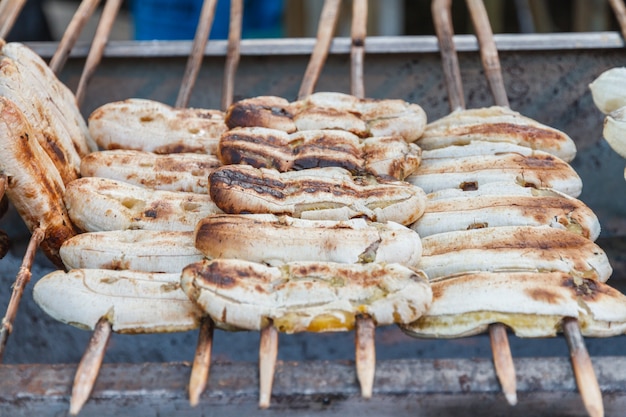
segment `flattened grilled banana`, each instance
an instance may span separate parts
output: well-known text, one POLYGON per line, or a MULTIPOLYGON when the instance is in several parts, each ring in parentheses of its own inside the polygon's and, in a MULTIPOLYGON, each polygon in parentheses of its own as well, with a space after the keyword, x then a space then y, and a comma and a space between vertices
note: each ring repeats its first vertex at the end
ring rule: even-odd
POLYGON ((230 259, 218 259, 189 265, 183 271, 181 281, 183 291, 215 320, 241 329, 259 330, 271 323, 280 331, 288 333, 307 331, 315 332, 351 330, 354 326, 355 316, 362 314, 369 315, 377 325, 413 322, 428 309, 432 295, 425 274, 397 264, 370 263, 366 264, 348 264, 309 262, 294 262, 278 267, 269 267, 259 263, 230 259))
POLYGON ((615 67, 605 71, 592 82, 589 86, 594 103, 599 110, 603 113, 608 114, 626 105, 626 67, 615 67))
POLYGON ((331 166, 344 168, 357 175, 370 174, 378 176, 389 177, 401 180, 418 169, 421 158, 421 150, 417 145, 407 142, 400 136, 373 137, 363 140, 351 133, 339 130, 314 130, 302 131, 289 134, 279 130, 259 127, 252 128, 234 128, 222 135, 219 146, 218 155, 223 164, 234 164, 245 163, 257 168, 274 168, 281 172, 331 166))
POLYGON ((203 254, 194 247, 194 233, 190 231, 134 230, 115 230, 111 231, 82 233, 64 242, 60 250, 60 256, 67 269, 100 269, 129 270, 149 272, 180 273, 185 266, 203 259, 203 254))
POLYGON ((365 263, 374 262, 399 263, 408 266, 417 266, 422 252, 420 237, 409 228, 393 222, 381 223, 369 222, 363 219, 354 219, 343 221, 317 220, 306 220, 269 214, 236 215, 223 214, 210 216, 200 221, 196 229, 195 238, 195 246, 204 254, 210 258, 232 258, 277 265, 294 261, 315 261, 345 263, 365 263))
POLYGON ((427 125, 423 135, 419 139, 417 143, 424 151, 454 145, 466 144, 473 140, 507 142, 526 146, 532 149, 541 150, 556 156, 567 162, 572 161, 576 154, 576 146, 572 139, 563 132, 537 122, 506 107, 493 106, 486 108, 459 110, 455 111, 448 115, 427 125))
POLYGON ((192 193, 152 190, 118 181, 94 177, 85 177, 71 182, 67 187, 63 198, 70 217, 76 226, 87 232, 134 229, 157 230, 170 230, 193 231, 197 223, 204 217, 221 212, 208 195, 192 193))
POLYGON ((161 155, 150 152, 130 150, 112 150, 108 151, 93 152, 82 159, 81 164, 81 176, 86 177, 102 177, 125 182, 147 188, 160 190, 190 192, 205 194, 208 192, 208 175, 221 164, 215 155, 191 153, 181 153, 161 155))
POLYGON ((581 201, 550 189, 535 189, 507 183, 489 183, 473 191, 464 191, 460 189, 450 189, 428 194, 425 212, 421 218, 409 227, 415 230, 422 238, 430 235, 458 230, 466 230, 487 227, 512 226, 537 226, 546 225, 574 232, 595 241, 600 233, 600 224, 597 217, 592 210, 581 201))
POLYGON ((126 149, 147 151, 161 154, 176 153, 202 153, 215 154, 219 140, 220 135, 227 130, 222 112, 215 110, 211 110, 188 108, 183 109, 173 108, 163 103, 151 100, 133 98, 122 101, 108 103, 93 111, 88 119, 89 130, 93 138, 101 148, 106 150, 117 149, 126 149))
POLYGON ((84 329, 93 330, 100 318, 105 317, 111 322, 113 331, 121 333, 158 333, 188 331, 197 328, 204 313, 182 292, 180 284, 180 273, 152 273, 133 271, 120 271, 93 269, 75 269, 68 272, 55 271, 46 275, 37 282, 33 289, 34 300, 46 313, 56 320, 84 329))
POLYGON ((577 276, 595 279, 602 282, 607 281, 612 271, 607 255, 600 247, 588 239, 578 234, 548 227, 514 226, 503 226, 442 233, 423 237, 423 255, 418 266, 432 280, 475 272, 552 271, 561 271, 577 276))
POLYGON ((583 336, 605 337, 623 334, 626 330, 626 296, 608 285, 592 279, 584 278, 562 272, 481 272, 432 281, 433 302, 427 314, 411 324, 400 326, 407 334, 418 337, 429 337, 448 338, 469 336, 485 332, 490 323, 504 323, 519 337, 554 337, 561 329, 561 320, 566 317, 577 317, 583 336))

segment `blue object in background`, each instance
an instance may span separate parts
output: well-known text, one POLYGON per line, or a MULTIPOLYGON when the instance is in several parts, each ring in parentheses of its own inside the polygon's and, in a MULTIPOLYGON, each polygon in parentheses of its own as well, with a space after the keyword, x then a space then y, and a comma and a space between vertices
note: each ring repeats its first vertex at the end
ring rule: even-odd
MULTIPOLYGON (((194 38, 202 6, 204 0, 132 0, 131 10, 136 40, 188 40, 194 38)), ((242 38, 270 38, 283 36, 283 0, 245 0, 243 9, 242 38)), ((215 15, 209 38, 214 39, 227 39, 228 35, 230 8, 230 0, 217 0, 215 15)))

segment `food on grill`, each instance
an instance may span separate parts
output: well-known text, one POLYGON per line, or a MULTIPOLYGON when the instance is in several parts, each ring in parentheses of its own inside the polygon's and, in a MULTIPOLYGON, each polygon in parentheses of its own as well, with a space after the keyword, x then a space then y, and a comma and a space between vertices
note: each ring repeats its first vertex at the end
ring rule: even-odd
POLYGON ((220 136, 227 128, 224 123, 223 112, 212 110, 188 108, 173 108, 163 103, 146 99, 132 98, 122 101, 108 103, 96 109, 88 118, 90 132, 93 138, 101 148, 106 150, 119 149, 142 150, 161 154, 174 153, 202 153, 215 154, 220 136))
POLYGON ((63 203, 64 186, 61 177, 52 162, 36 140, 31 125, 16 105, 5 97, 0 97, 0 172, 7 177, 5 193, 31 232, 41 227, 46 235, 40 246, 49 259, 59 267, 63 265, 59 257, 58 251, 62 243, 76 233, 63 203))
POLYGON ((373 262, 398 263, 408 266, 417 266, 422 252, 420 237, 409 228, 393 222, 381 223, 369 222, 363 219, 353 219, 344 221, 322 220, 307 220, 269 214, 234 215, 230 214, 217 214, 201 220, 195 231, 195 247, 209 258, 233 258, 275 265, 298 260, 346 263, 368 263, 373 262))
POLYGON ((360 137, 381 136, 401 136, 408 142, 415 142, 422 134, 426 124, 426 114, 420 106, 400 100, 386 99, 366 99, 335 92, 321 92, 312 94, 301 100, 290 102, 279 97, 263 96, 241 100, 230 106, 224 117, 229 128, 242 127, 264 127, 282 130, 288 133, 305 130, 335 129, 348 131, 360 137))
POLYGON ((594 103, 599 110, 604 114, 608 114, 626 105, 626 67, 615 67, 605 71, 592 82, 589 86, 594 103))
POLYGON ((441 233, 422 238, 423 254, 418 267, 426 273, 430 280, 481 271, 490 272, 541 271, 561 271, 580 277, 591 278, 604 282, 608 280, 612 271, 607 255, 600 247, 588 239, 578 234, 548 227, 504 226, 441 233))
POLYGON ((260 127, 234 128, 222 135, 217 153, 223 164, 234 164, 245 163, 258 168, 274 168, 281 172, 331 166, 342 167, 357 175, 369 174, 393 178, 402 180, 417 170, 421 159, 421 150, 417 145, 407 142, 400 136, 373 137, 362 140, 352 133, 340 130, 312 130, 300 131, 289 134, 279 130, 260 127))
POLYGON ((86 177, 99 177, 113 179, 148 188, 169 191, 178 191, 200 193, 204 194, 208 193, 208 176, 216 168, 221 165, 216 156, 207 154, 189 153, 179 153, 162 155, 144 151, 126 150, 111 150, 94 152, 84 157, 81 162, 81 176, 86 177))
POLYGON ((428 193, 449 188, 475 189, 489 182, 512 182, 526 187, 551 188, 574 197, 579 196, 582 190, 582 180, 570 165, 557 157, 541 151, 536 151, 524 147, 508 144, 509 150, 498 149, 487 142, 480 142, 461 146, 453 146, 424 152, 421 164, 415 173, 408 177, 406 181, 418 186, 428 193))
POLYGON ((555 336, 561 329, 561 323, 564 317, 577 317, 583 336, 604 337, 622 334, 626 331, 626 296, 604 283, 563 272, 478 272, 431 281, 433 293, 433 302, 427 314, 411 324, 401 326, 404 331, 411 336, 448 338, 469 336, 484 332, 490 323, 502 323, 510 327, 518 337, 544 337, 555 336))
POLYGON ((534 149, 541 150, 556 156, 567 162, 572 161, 576 154, 576 146, 572 139, 565 133, 537 122, 505 107, 493 106, 488 108, 484 108, 455 111, 444 117, 428 124, 423 134, 416 143, 424 150, 440 148, 452 145, 460 145, 467 144, 474 140, 504 142, 514 143, 534 149))
POLYGON ((221 212, 206 194, 152 190, 119 181, 95 177, 85 177, 68 184, 64 197, 64 202, 70 217, 76 226, 86 232, 133 229, 193 231, 197 223, 206 216, 221 212))
POLYGON ((597 217, 592 210, 581 201, 553 190, 530 188, 508 183, 489 183, 473 191, 464 191, 460 189, 451 189, 428 194, 425 211, 422 217, 409 227, 415 230, 422 238, 430 235, 458 230, 465 230, 488 227, 511 226, 549 226, 560 229, 565 229, 595 241, 600 233, 600 225, 597 217))
POLYGON ((154 273, 131 271, 118 271, 99 269, 75 269, 68 272, 55 271, 46 275, 37 282, 33 289, 34 300, 47 314, 59 321, 84 329, 93 330, 97 322, 104 316, 108 319, 114 331, 122 333, 147 333, 187 331, 198 327, 203 312, 182 292, 180 284, 180 273, 154 273))
POLYGON ((214 319, 246 330, 260 330, 271 324, 280 331, 288 333, 307 331, 317 332, 328 331, 341 331, 353 329, 356 315, 368 315, 379 325, 412 322, 422 315, 429 306, 432 294, 425 274, 397 264, 372 263, 362 264, 347 264, 316 262, 292 262, 279 267, 271 267, 259 263, 230 259, 219 259, 190 264, 182 272, 181 285, 186 294, 206 311, 214 319))
POLYGON ((187 265, 202 260, 205 256, 194 246, 194 233, 190 231, 139 230, 116 230, 112 231, 83 233, 67 240, 61 247, 60 252, 61 258, 67 269, 98 269, 129 270, 151 272, 178 273, 187 265))
POLYGON ((57 98, 48 94, 44 89, 40 88, 29 72, 24 70, 23 66, 7 57, 0 55, 0 95, 12 101, 21 111, 32 127, 33 139, 37 141, 53 163, 63 180, 65 184, 79 177, 80 163, 80 156, 90 152, 83 141, 83 149, 76 149, 70 133, 63 122, 67 111, 62 108, 62 102, 57 98))
POLYGON ((603 136, 612 149, 620 155, 621 157, 626 158, 626 106, 618 109, 606 115, 604 122, 603 136))
MULTIPOLYGON (((80 156, 84 156, 87 152, 97 150, 97 146, 91 137, 85 120, 82 115, 74 95, 68 87, 60 81, 42 58, 30 48, 19 42, 11 42, 3 45, 0 54, 9 58, 16 62, 24 75, 35 88, 34 92, 40 96, 44 102, 49 101, 49 105, 57 107, 63 116, 61 121, 67 129, 80 156), (46 97, 52 97, 51 101, 46 97)), ((27 88, 23 84, 18 89, 27 88)))
POLYGON ((357 217, 364 217, 371 221, 384 222, 391 221, 405 225, 415 222, 423 214, 425 203, 425 194, 420 188, 405 182, 377 179, 371 176, 354 177, 346 170, 334 167, 318 168, 282 173, 272 169, 259 169, 244 165, 233 165, 217 168, 209 177, 210 196, 220 209, 229 214, 259 213, 285 214, 293 217, 317 220, 346 220, 357 217))

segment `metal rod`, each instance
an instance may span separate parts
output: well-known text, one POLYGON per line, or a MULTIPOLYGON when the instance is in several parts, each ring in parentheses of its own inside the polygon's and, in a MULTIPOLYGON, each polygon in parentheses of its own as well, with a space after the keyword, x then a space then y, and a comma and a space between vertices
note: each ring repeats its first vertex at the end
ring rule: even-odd
POLYGON ((99 4, 101 0, 82 0, 66 29, 59 43, 56 51, 49 63, 49 66, 55 74, 59 73, 65 64, 70 52, 76 43, 80 34, 99 4))
POLYGON ((98 375, 105 355, 107 345, 112 332, 112 325, 106 317, 102 317, 97 323, 84 354, 77 368, 72 388, 69 411, 71 415, 77 415, 81 410, 83 406, 89 398, 98 375))
POLYGON ((4 39, 8 36, 16 21, 22 9, 26 2, 25 0, 2 0, 0 3, 0 39, 4 39))
POLYGON ((590 417, 600 417, 604 416, 604 409, 602 395, 596 375, 589 355, 584 342, 577 319, 571 318, 565 318, 562 322, 563 332, 569 348, 572 365, 577 385, 586 409, 590 417))
POLYGON ((4 352, 9 335, 12 333, 13 325, 24 290, 31 278, 31 269, 37 249, 45 236, 45 230, 42 228, 36 228, 32 233, 27 249, 24 256, 14 284, 12 294, 4 317, 0 329, 0 364, 2 361, 4 352))
POLYGON ((274 379, 276 364, 278 349, 278 330, 271 324, 261 330, 260 338, 259 357, 259 407, 265 409, 270 406, 272 389, 274 379))
POLYGON ((368 5, 367 0, 353 0, 353 13, 351 33, 351 94, 357 97, 361 98, 365 97, 364 76, 364 60, 367 25, 368 5))
POLYGON ((451 0, 434 0, 432 4, 432 13, 441 55, 443 70, 450 108, 451 111, 462 109, 466 107, 464 98, 462 80, 460 72, 460 67, 454 41, 454 31, 452 22, 451 5, 451 0))
POLYGON ((85 95, 87 85, 95 71, 102 58, 104 49, 108 41, 109 35, 116 17, 121 6, 122 0, 107 0, 105 5, 88 55, 79 82, 76 93, 76 100, 79 106, 81 105, 85 95))
POLYGON ((208 383, 213 341, 214 328, 215 326, 213 320, 207 316, 202 321, 200 327, 198 341, 195 353, 194 361, 192 367, 189 385, 189 394, 190 404, 193 408, 198 405, 201 394, 205 390, 208 383))
POLYGON ((497 105, 502 106, 509 107, 509 103, 505 88, 497 49, 489 20, 484 4, 482 0, 466 0, 470 13, 478 40, 481 58, 486 77, 497 105))
POLYGON ((338 17, 341 0, 325 0, 319 22, 315 45, 312 53, 301 84, 298 95, 299 100, 313 93, 316 84, 329 51, 338 17))
POLYGON ((205 49, 214 19, 217 0, 204 0, 198 24, 193 42, 192 50, 189 56, 181 85, 175 106, 182 108, 187 106, 201 66, 205 49))
POLYGON ((228 42, 222 96, 222 110, 226 110, 232 104, 234 93, 234 89, 235 77, 240 58, 240 51, 243 11, 243 0, 231 0, 230 20, 228 42))

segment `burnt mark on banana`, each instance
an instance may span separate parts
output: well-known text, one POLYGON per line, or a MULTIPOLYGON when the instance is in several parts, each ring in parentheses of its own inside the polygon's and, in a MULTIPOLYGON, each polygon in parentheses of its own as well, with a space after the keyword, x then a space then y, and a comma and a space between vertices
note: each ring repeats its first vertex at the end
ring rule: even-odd
POLYGON ((540 144, 542 145, 557 141, 557 143, 563 139, 563 135, 556 131, 548 129, 544 129, 533 126, 510 123, 486 123, 473 125, 452 129, 451 135, 471 135, 480 134, 490 136, 502 135, 512 137, 518 137, 527 141, 540 144))
POLYGON ((239 101, 230 106, 225 115, 225 122, 229 129, 237 127, 250 127, 259 126, 275 128, 288 132, 292 132, 296 130, 293 120, 293 114, 288 110, 289 102, 283 98, 270 96, 258 97, 239 101))

